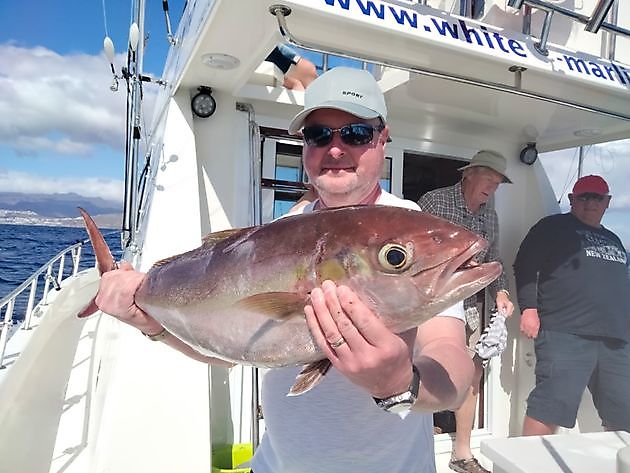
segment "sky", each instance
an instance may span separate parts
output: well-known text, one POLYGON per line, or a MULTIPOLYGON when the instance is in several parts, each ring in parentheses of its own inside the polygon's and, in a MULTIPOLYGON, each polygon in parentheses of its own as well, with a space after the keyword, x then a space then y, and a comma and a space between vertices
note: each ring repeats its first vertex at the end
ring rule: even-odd
MULTIPOLYGON (((108 62, 102 51, 105 34, 112 38, 117 52, 115 62, 117 73, 123 64, 132 12, 129 0, 66 0, 59 2, 40 0, 0 0, 0 129, 0 191, 49 193, 68 192, 121 201, 123 196, 125 89, 123 81, 117 93, 110 91, 112 76, 108 62)), ((584 174, 600 174, 609 182, 613 198, 603 223, 619 235, 630 249, 630 140, 585 148, 584 174)), ((168 47, 162 1, 147 0, 145 33, 148 37, 145 48, 144 71, 157 77, 161 74, 168 47)), ((577 152, 572 149, 540 156, 563 210, 568 210, 567 194, 575 181, 577 173, 577 152)), ((172 27, 175 31, 186 0, 169 0, 172 27)), ((157 85, 145 84, 144 93, 149 104, 157 92, 157 85)))

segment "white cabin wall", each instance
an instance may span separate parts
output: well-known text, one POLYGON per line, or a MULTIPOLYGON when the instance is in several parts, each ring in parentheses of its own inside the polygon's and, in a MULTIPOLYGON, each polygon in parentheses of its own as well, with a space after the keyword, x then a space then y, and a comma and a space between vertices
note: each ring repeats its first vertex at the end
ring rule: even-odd
POLYGON ((146 237, 143 248, 141 269, 147 271, 155 261, 198 247, 201 241, 199 182, 195 141, 193 130, 193 122, 188 93, 178 92, 169 102, 163 141, 162 156, 157 168, 150 204, 147 210, 146 237))
POLYGON ((506 156, 511 164, 508 168, 508 172, 514 184, 501 186, 497 192, 495 203, 500 222, 500 246, 505 270, 510 280, 510 289, 515 306, 515 313, 507 322, 509 336, 507 348, 502 356, 499 376, 503 392, 496 394, 510 406, 509 418, 502 421, 504 429, 506 420, 508 431, 496 432, 499 434, 520 435, 527 397, 534 383, 534 370, 535 358, 533 354, 533 342, 520 334, 520 313, 517 302, 517 295, 514 282, 513 263, 521 241, 532 226, 542 217, 560 211, 552 189, 539 160, 530 166, 521 163, 518 157, 521 148, 512 149, 511 154, 506 156))
POLYGON ((251 225, 251 207, 252 195, 250 171, 250 140, 248 128, 248 113, 236 110, 236 100, 232 95, 214 91, 213 96, 217 103, 217 110, 214 115, 206 119, 194 118, 194 125, 200 177, 200 197, 202 208, 202 226, 204 234, 231 228, 251 225))

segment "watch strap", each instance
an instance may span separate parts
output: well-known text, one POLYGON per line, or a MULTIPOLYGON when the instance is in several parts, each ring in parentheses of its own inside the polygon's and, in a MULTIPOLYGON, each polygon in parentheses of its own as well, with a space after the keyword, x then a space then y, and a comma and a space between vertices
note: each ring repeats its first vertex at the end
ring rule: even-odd
POLYGON ((417 400, 420 386, 420 375, 417 368, 414 364, 412 367, 412 380, 407 391, 385 398, 373 398, 376 404, 381 408, 387 411, 391 411, 398 406, 403 408, 410 409, 417 400))

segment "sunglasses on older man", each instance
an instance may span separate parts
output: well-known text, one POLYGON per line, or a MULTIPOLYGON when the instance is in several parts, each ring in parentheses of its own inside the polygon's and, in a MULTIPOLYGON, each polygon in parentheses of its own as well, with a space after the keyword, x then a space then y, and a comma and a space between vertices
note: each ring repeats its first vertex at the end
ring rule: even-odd
POLYGON ((608 196, 595 193, 583 193, 581 194, 575 196, 575 197, 578 201, 582 202, 586 202, 592 200, 599 202, 603 201, 608 196))
POLYGON ((357 123, 343 126, 339 128, 335 128, 319 125, 304 127, 302 131, 303 138, 306 144, 310 146, 321 147, 325 146, 331 143, 335 132, 338 132, 343 143, 350 146, 361 146, 370 143, 373 139, 375 130, 379 132, 384 129, 384 125, 375 126, 365 123, 357 123))

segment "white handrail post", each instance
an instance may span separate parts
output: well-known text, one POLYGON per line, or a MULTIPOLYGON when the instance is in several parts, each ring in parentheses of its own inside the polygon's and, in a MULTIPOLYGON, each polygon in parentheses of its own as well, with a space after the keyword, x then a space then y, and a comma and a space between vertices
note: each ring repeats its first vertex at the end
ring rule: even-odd
POLYGON ((5 367, 3 362, 8 338, 8 332, 12 319, 13 310, 14 304, 14 300, 13 298, 8 301, 2 327, 0 333, 0 369, 6 368, 5 367))
POLYGON ((72 250, 73 266, 73 276, 76 276, 77 273, 79 268, 80 260, 81 256, 82 248, 83 247, 79 246, 78 247, 72 250))
POLYGON ((52 264, 48 266, 46 275, 45 280, 44 292, 42 298, 42 305, 46 305, 47 303, 47 298, 49 291, 50 286, 50 282, 52 278, 52 264))
POLYGON ((31 284, 28 302, 26 311, 25 316, 25 321, 23 325, 23 330, 30 330, 31 326, 31 321, 34 303, 35 295, 36 295, 37 285, 39 277, 38 276, 33 279, 31 284))
POLYGON ((63 275, 65 262, 65 253, 61 256, 60 260, 57 278, 57 283, 60 285, 63 279, 63 275))

